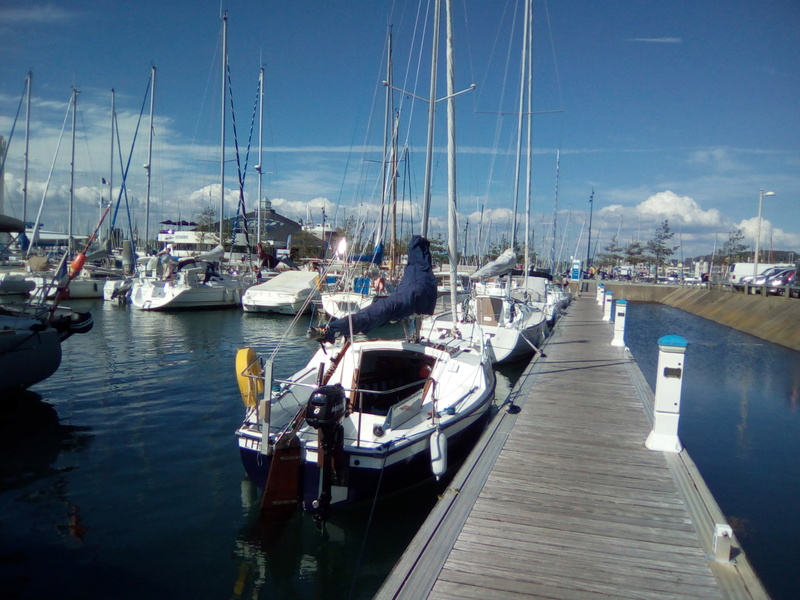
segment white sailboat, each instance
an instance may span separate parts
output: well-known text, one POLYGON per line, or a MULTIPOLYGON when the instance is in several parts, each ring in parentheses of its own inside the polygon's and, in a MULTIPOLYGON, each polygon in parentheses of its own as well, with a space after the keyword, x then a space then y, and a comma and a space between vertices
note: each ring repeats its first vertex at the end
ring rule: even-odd
MULTIPOLYGON (((460 334, 466 339, 474 339, 478 336, 484 336, 492 354, 494 365, 528 358, 538 351, 549 331, 542 303, 516 298, 512 295, 512 273, 517 261, 517 255, 510 247, 496 259, 469 276, 476 283, 464 310, 460 310, 458 303, 453 301, 454 309, 423 319, 422 333, 434 340, 460 334), (506 277, 502 282, 499 277, 506 277)), ((521 84, 514 199, 518 196, 521 149, 524 88, 521 84)), ((521 82, 525 81, 526 66, 529 62, 527 53, 530 27, 530 3, 526 2, 521 82)), ((512 225, 512 244, 516 237, 516 205, 512 225)))
POLYGON ((138 309, 148 311, 183 309, 231 308, 240 306, 242 295, 246 286, 239 278, 235 278, 222 271, 221 266, 225 252, 222 244, 223 238, 225 181, 225 158, 227 46, 227 14, 223 15, 221 128, 220 189, 218 244, 213 250, 191 257, 179 259, 176 266, 168 259, 165 271, 160 274, 155 273, 157 261, 152 263, 151 268, 133 282, 131 290, 131 304, 138 309))
MULTIPOLYGON (((272 519, 302 507, 324 520, 328 508, 404 487, 446 472, 448 455, 470 449, 483 425, 494 396, 495 376, 484 348, 472 346, 458 339, 426 341, 414 335, 404 340, 366 340, 355 335, 392 320, 433 312, 436 299, 436 281, 433 275, 425 217, 420 234, 409 243, 407 267, 395 293, 354 314, 332 322, 320 332, 322 347, 303 368, 288 379, 273 379, 271 375, 278 348, 267 359, 259 359, 251 348, 239 350, 236 369, 247 414, 237 433, 242 461, 251 480, 264 487, 261 515, 272 519)), ((434 21, 434 49, 438 48, 440 4, 437 0, 434 21)), ((435 102, 436 54, 434 50, 430 97, 435 102)), ((428 148, 433 148, 433 127, 429 128, 428 148)), ((451 132, 454 115, 451 104, 448 114, 451 132)), ((448 41, 452 39, 448 1, 448 41)), ((455 147, 449 147, 450 162, 455 160, 455 147)), ((429 124, 433 121, 434 105, 430 104, 429 124)), ((452 50, 447 51, 450 64, 453 60, 452 50)))

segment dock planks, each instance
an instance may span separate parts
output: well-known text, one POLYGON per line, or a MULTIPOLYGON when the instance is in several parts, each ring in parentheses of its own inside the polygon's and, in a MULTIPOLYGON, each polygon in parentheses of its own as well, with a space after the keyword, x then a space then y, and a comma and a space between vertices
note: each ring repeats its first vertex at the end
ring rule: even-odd
POLYGON ((768 597, 734 538, 736 559, 732 564, 712 561, 713 524, 726 522, 686 451, 676 454, 649 451, 643 444, 651 428, 653 396, 636 364, 624 349, 609 345, 614 333, 593 298, 583 297, 576 300, 546 346, 547 357, 530 364, 506 402, 521 408, 519 412, 502 408, 375 598, 443 599, 530 598, 563 599, 739 599, 768 597))

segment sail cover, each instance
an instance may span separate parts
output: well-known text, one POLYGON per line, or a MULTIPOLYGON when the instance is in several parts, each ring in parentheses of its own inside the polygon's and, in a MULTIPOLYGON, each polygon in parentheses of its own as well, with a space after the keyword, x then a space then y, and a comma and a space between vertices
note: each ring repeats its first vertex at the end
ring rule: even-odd
POLYGON ((471 280, 478 280, 505 274, 511 271, 516 263, 516 253, 510 248, 504 251, 500 256, 485 265, 470 276, 471 280))
POLYGON ((402 279, 394 292, 390 295, 375 302, 371 305, 348 316, 331 321, 328 325, 326 340, 331 342, 337 333, 344 335, 366 333, 391 321, 395 321, 413 314, 433 314, 437 296, 437 283, 433 274, 429 241, 424 237, 417 235, 412 237, 407 250, 408 260, 402 279))

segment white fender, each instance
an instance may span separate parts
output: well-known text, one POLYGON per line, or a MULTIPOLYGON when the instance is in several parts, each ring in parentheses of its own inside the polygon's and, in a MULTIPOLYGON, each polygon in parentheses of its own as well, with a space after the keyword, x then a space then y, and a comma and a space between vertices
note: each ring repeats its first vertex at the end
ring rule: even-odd
POLYGON ((447 469, 447 439, 445 434, 438 427, 430 437, 430 443, 431 465, 432 471, 438 481, 447 469))

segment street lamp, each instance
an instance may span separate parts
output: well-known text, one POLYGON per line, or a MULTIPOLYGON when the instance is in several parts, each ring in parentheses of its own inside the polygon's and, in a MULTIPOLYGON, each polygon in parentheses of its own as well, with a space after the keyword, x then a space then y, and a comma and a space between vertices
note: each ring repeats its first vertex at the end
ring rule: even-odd
POLYGON ((754 267, 752 284, 755 284, 758 273, 759 253, 759 246, 761 229, 762 215, 762 208, 763 198, 766 196, 773 196, 776 194, 771 191, 765 192, 761 188, 759 196, 757 231, 755 246, 754 267))

